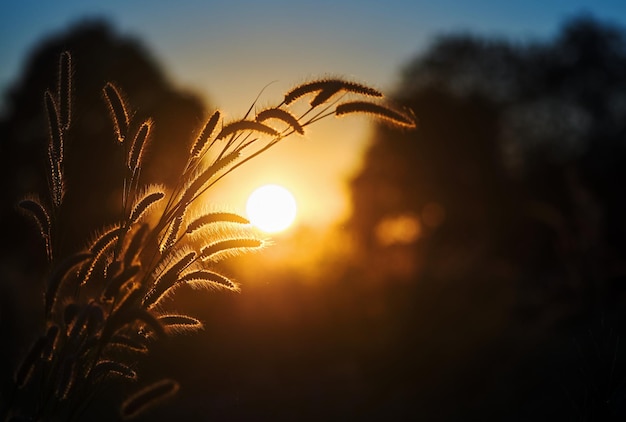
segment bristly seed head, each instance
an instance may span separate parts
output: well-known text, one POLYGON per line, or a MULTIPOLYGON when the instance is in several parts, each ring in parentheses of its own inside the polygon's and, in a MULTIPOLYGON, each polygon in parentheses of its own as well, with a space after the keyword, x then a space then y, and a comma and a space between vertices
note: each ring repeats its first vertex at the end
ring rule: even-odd
POLYGON ((185 274, 180 278, 180 282, 185 283, 193 288, 225 288, 234 291, 239 291, 239 286, 227 277, 221 274, 216 273, 212 271, 202 269, 189 272, 185 274))
POLYGON ((285 95, 284 103, 288 105, 299 98, 309 93, 320 91, 327 93, 322 97, 312 101, 311 106, 313 107, 321 104, 328 100, 332 95, 340 91, 344 91, 366 96, 381 97, 384 95, 379 91, 366 85, 341 79, 323 79, 302 84, 294 88, 285 95), (329 98, 322 98, 327 96, 329 98))
POLYGON ((190 234, 205 226, 215 223, 225 223, 246 224, 250 224, 250 221, 246 218, 235 213, 227 212, 211 212, 206 214, 201 215, 193 220, 187 227, 186 232, 190 234))
POLYGON ((119 89, 115 85, 110 82, 108 82, 103 89, 103 93, 109 108, 118 142, 123 143, 127 135, 130 122, 129 114, 121 93, 119 89))
POLYGON ((238 132, 249 131, 263 133, 272 136, 277 136, 278 132, 274 129, 266 125, 256 121, 246 120, 240 120, 231 123, 223 127, 223 128, 217 136, 216 139, 222 139, 234 134, 238 132))
POLYGON ((220 119, 220 114, 219 110, 216 110, 207 122, 198 136, 194 144, 191 149, 190 155, 196 158, 200 156, 204 148, 208 141, 211 137, 220 119))
POLYGON ((67 50, 60 54, 59 67, 59 71, 58 90, 60 123, 62 130, 66 131, 69 129, 71 118, 71 98, 72 82, 71 73, 72 71, 71 56, 67 50))
POLYGON ((43 204, 38 197, 34 196, 26 198, 19 202, 18 206, 24 211, 25 211, 31 215, 37 224, 41 234, 46 241, 50 235, 50 228, 51 222, 50 215, 43 204))
POLYGON ((416 128, 416 121, 414 116, 393 109, 387 106, 365 101, 354 101, 337 105, 335 112, 336 116, 341 116, 353 113, 359 113, 370 114, 382 120, 397 126, 409 128, 416 128))
POLYGON ((166 231, 166 235, 163 240, 160 246, 160 250, 162 253, 167 250, 171 248, 175 243, 177 239, 178 233, 182 224, 183 219, 182 216, 178 216, 169 224, 166 231))
POLYGON ((270 119, 276 119, 282 121, 288 125, 299 134, 304 134, 304 130, 302 126, 298 120, 294 115, 287 111, 279 108, 274 107, 264 110, 260 112, 256 115, 256 121, 261 122, 270 119))
POLYGON ((169 314, 165 315, 162 315, 157 318, 162 325, 164 326, 166 331, 169 332, 180 333, 199 330, 203 328, 203 324, 197 319, 186 315, 180 315, 169 314))
POLYGON ((235 239, 229 239, 215 242, 206 246, 201 249, 200 257, 204 260, 212 260, 225 253, 234 253, 239 251, 243 251, 251 249, 257 249, 263 246, 263 241, 255 238, 237 238, 235 239))
POLYGON ((133 207, 129 218, 130 224, 136 223, 146 212, 149 209, 158 202, 165 197, 165 192, 163 187, 159 185, 152 185, 147 188, 141 198, 135 203, 133 207))
POLYGON ((63 129, 62 131, 59 115, 59 108, 56 100, 50 91, 46 91, 44 95, 44 101, 48 119, 49 131, 50 135, 49 152, 53 163, 62 162, 64 157, 63 144, 63 129))
POLYGON ((163 400, 175 394, 179 390, 179 385, 176 381, 169 379, 164 379, 164 380, 151 384, 126 400, 122 406, 122 418, 127 419, 133 418, 135 417, 150 407, 163 400))
POLYGON ((191 251, 186 253, 182 252, 172 258, 168 266, 162 267, 156 270, 155 278, 156 280, 153 287, 145 296, 142 304, 145 308, 149 309, 163 299, 168 293, 177 284, 180 273, 186 269, 196 258, 196 251, 191 251))
POLYGON ((148 138, 149 138, 152 126, 152 120, 148 119, 142 123, 137 132, 134 138, 129 152, 128 163, 129 169, 136 171, 141 164, 148 138))

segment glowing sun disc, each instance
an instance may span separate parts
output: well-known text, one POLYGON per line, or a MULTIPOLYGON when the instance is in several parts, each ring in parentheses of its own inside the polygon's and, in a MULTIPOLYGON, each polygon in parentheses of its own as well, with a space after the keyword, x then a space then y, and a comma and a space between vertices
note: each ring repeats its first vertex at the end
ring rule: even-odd
POLYGON ((284 187, 278 185, 269 184, 260 187, 253 191, 249 197, 246 204, 246 214, 251 223, 262 230, 271 233, 282 231, 289 227, 295 219, 297 210, 296 202, 294 196, 284 187))

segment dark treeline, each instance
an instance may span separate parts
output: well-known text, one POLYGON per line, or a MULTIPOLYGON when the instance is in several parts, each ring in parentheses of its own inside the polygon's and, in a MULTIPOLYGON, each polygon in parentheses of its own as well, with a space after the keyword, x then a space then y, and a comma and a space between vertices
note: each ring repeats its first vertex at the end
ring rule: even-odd
MULTIPOLYGON (((419 117, 419 129, 404 133, 377 126, 362 169, 351 182, 354 213, 346 225, 356 247, 351 262, 324 261, 330 279, 298 281, 308 275, 263 267, 263 253, 233 265, 260 265, 253 281, 240 277, 244 291, 241 295, 180 292, 189 312, 205 322, 205 332, 166 340, 140 365, 149 380, 170 375, 182 381, 180 396, 143 420, 533 420, 610 420, 624 417, 626 356, 623 350, 626 212, 623 183, 626 179, 626 30, 587 18, 568 21, 554 39, 531 43, 519 43, 464 34, 442 37, 406 67, 396 97, 419 117)), ((43 250, 11 204, 46 181, 39 170, 46 149, 41 94, 54 80, 58 52, 69 48, 76 58, 76 97, 75 164, 70 169, 68 194, 85 207, 75 212, 66 247, 110 219, 102 198, 110 197, 116 171, 106 169, 111 132, 99 91, 106 80, 117 81, 141 114, 153 116, 159 127, 149 178, 168 183, 176 172, 177 139, 187 140, 204 117, 202 106, 194 97, 176 92, 137 42, 117 36, 109 26, 99 23, 79 27, 40 46, 8 97, 8 112, 0 122, 1 180, 6 201, 2 203, 2 332, 17 339, 13 348, 3 348, 3 362, 14 365, 34 323, 17 308, 38 309, 36 267, 43 265, 43 250), (20 298, 13 310, 9 298, 20 298)), ((110 417, 114 412, 104 402, 90 417, 110 417)), ((3 364, 3 377, 9 377, 13 368, 3 364)))
POLYGON ((626 176, 626 31, 585 17, 566 23, 554 40, 525 44, 466 35, 444 36, 406 67, 397 95, 421 120, 418 131, 400 134, 378 127, 362 171, 352 182, 355 213, 351 221, 364 272, 388 284, 404 282, 403 294, 411 298, 398 303, 406 313, 396 319, 401 328, 397 338, 402 357, 395 366, 405 385, 414 385, 415 405, 424 404, 426 414, 461 420, 470 413, 502 420, 608 420, 623 414, 625 356, 618 343, 625 329, 626 198, 623 187, 626 176), (395 230, 418 230, 416 238, 387 238, 395 224, 395 230), (425 373, 433 377, 429 382, 420 381, 425 373))

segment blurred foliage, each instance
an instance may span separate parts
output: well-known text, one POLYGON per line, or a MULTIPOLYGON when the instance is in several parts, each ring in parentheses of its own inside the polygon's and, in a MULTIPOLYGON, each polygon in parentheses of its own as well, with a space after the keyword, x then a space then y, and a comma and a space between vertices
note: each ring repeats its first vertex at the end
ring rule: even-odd
POLYGON ((617 343, 624 330, 626 279, 626 197, 622 183, 626 180, 626 31, 584 16, 566 23, 553 40, 525 44, 461 34, 442 37, 406 67, 396 96, 419 117, 418 131, 399 134, 378 126, 361 172, 352 180, 354 215, 349 223, 359 249, 357 262, 366 280, 385 286, 404 283, 407 300, 397 305, 404 310, 397 348, 405 353, 398 366, 407 365, 404 382, 425 388, 433 398, 430 415, 443 414, 452 387, 463 391, 451 397, 473 397, 456 408, 507 414, 506 420, 601 419, 623 415, 625 355, 617 343), (424 383, 424 373, 436 366, 433 385, 424 383), (445 373, 455 374, 443 383, 445 373))

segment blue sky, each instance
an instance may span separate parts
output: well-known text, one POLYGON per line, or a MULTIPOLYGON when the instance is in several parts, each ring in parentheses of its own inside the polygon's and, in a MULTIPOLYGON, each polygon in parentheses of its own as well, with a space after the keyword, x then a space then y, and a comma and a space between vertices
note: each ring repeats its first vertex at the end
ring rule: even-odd
POLYGON ((434 35, 458 31, 504 36, 514 39, 543 38, 554 34, 564 19, 583 13, 590 13, 600 19, 626 25, 626 2, 614 0, 594 1, 568 0, 521 1, 401 0, 299 1, 273 0, 260 1, 242 0, 216 1, 182 0, 169 2, 120 0, 96 1, 85 0, 47 1, 23 0, 3 0, 0 16, 0 89, 14 80, 30 48, 45 36, 63 29, 80 18, 106 16, 123 32, 140 37, 175 79, 209 95, 224 108, 236 103, 231 97, 252 88, 254 92, 270 81, 305 77, 322 72, 349 74, 383 86, 392 84, 399 66, 426 46, 434 35), (241 88, 225 87, 231 80, 237 81, 241 88))
MULTIPOLYGON (((223 1, 181 0, 168 2, 120 0, 96 1, 82 0, 60 1, 2 0, 0 13, 0 92, 16 79, 30 49, 44 37, 62 30, 77 20, 92 17, 107 17, 119 31, 140 38, 177 85, 198 92, 213 105, 236 117, 242 114, 263 86, 277 80, 267 92, 267 102, 280 98, 285 89, 314 76, 325 75, 344 75, 386 90, 393 88, 401 66, 429 45, 435 35, 462 31, 489 36, 503 36, 517 41, 546 38, 554 35, 564 20, 585 13, 611 23, 626 26, 626 1, 539 0, 465 0, 364 0, 266 1, 236 0, 223 1)), ((227 198, 238 207, 254 183, 277 182, 293 186, 311 217, 323 213, 337 216, 346 212, 345 187, 340 183, 357 170, 362 152, 367 142, 367 127, 363 122, 345 124, 313 130, 310 140, 296 148, 287 147, 267 159, 285 162, 282 166, 270 165, 262 161, 249 169, 251 182, 240 189, 240 197, 227 198), (305 162, 295 161, 290 154, 300 154, 310 158, 305 162), (319 197, 329 198, 330 202, 321 208, 319 197), (319 162, 325 162, 321 172, 319 162)))

